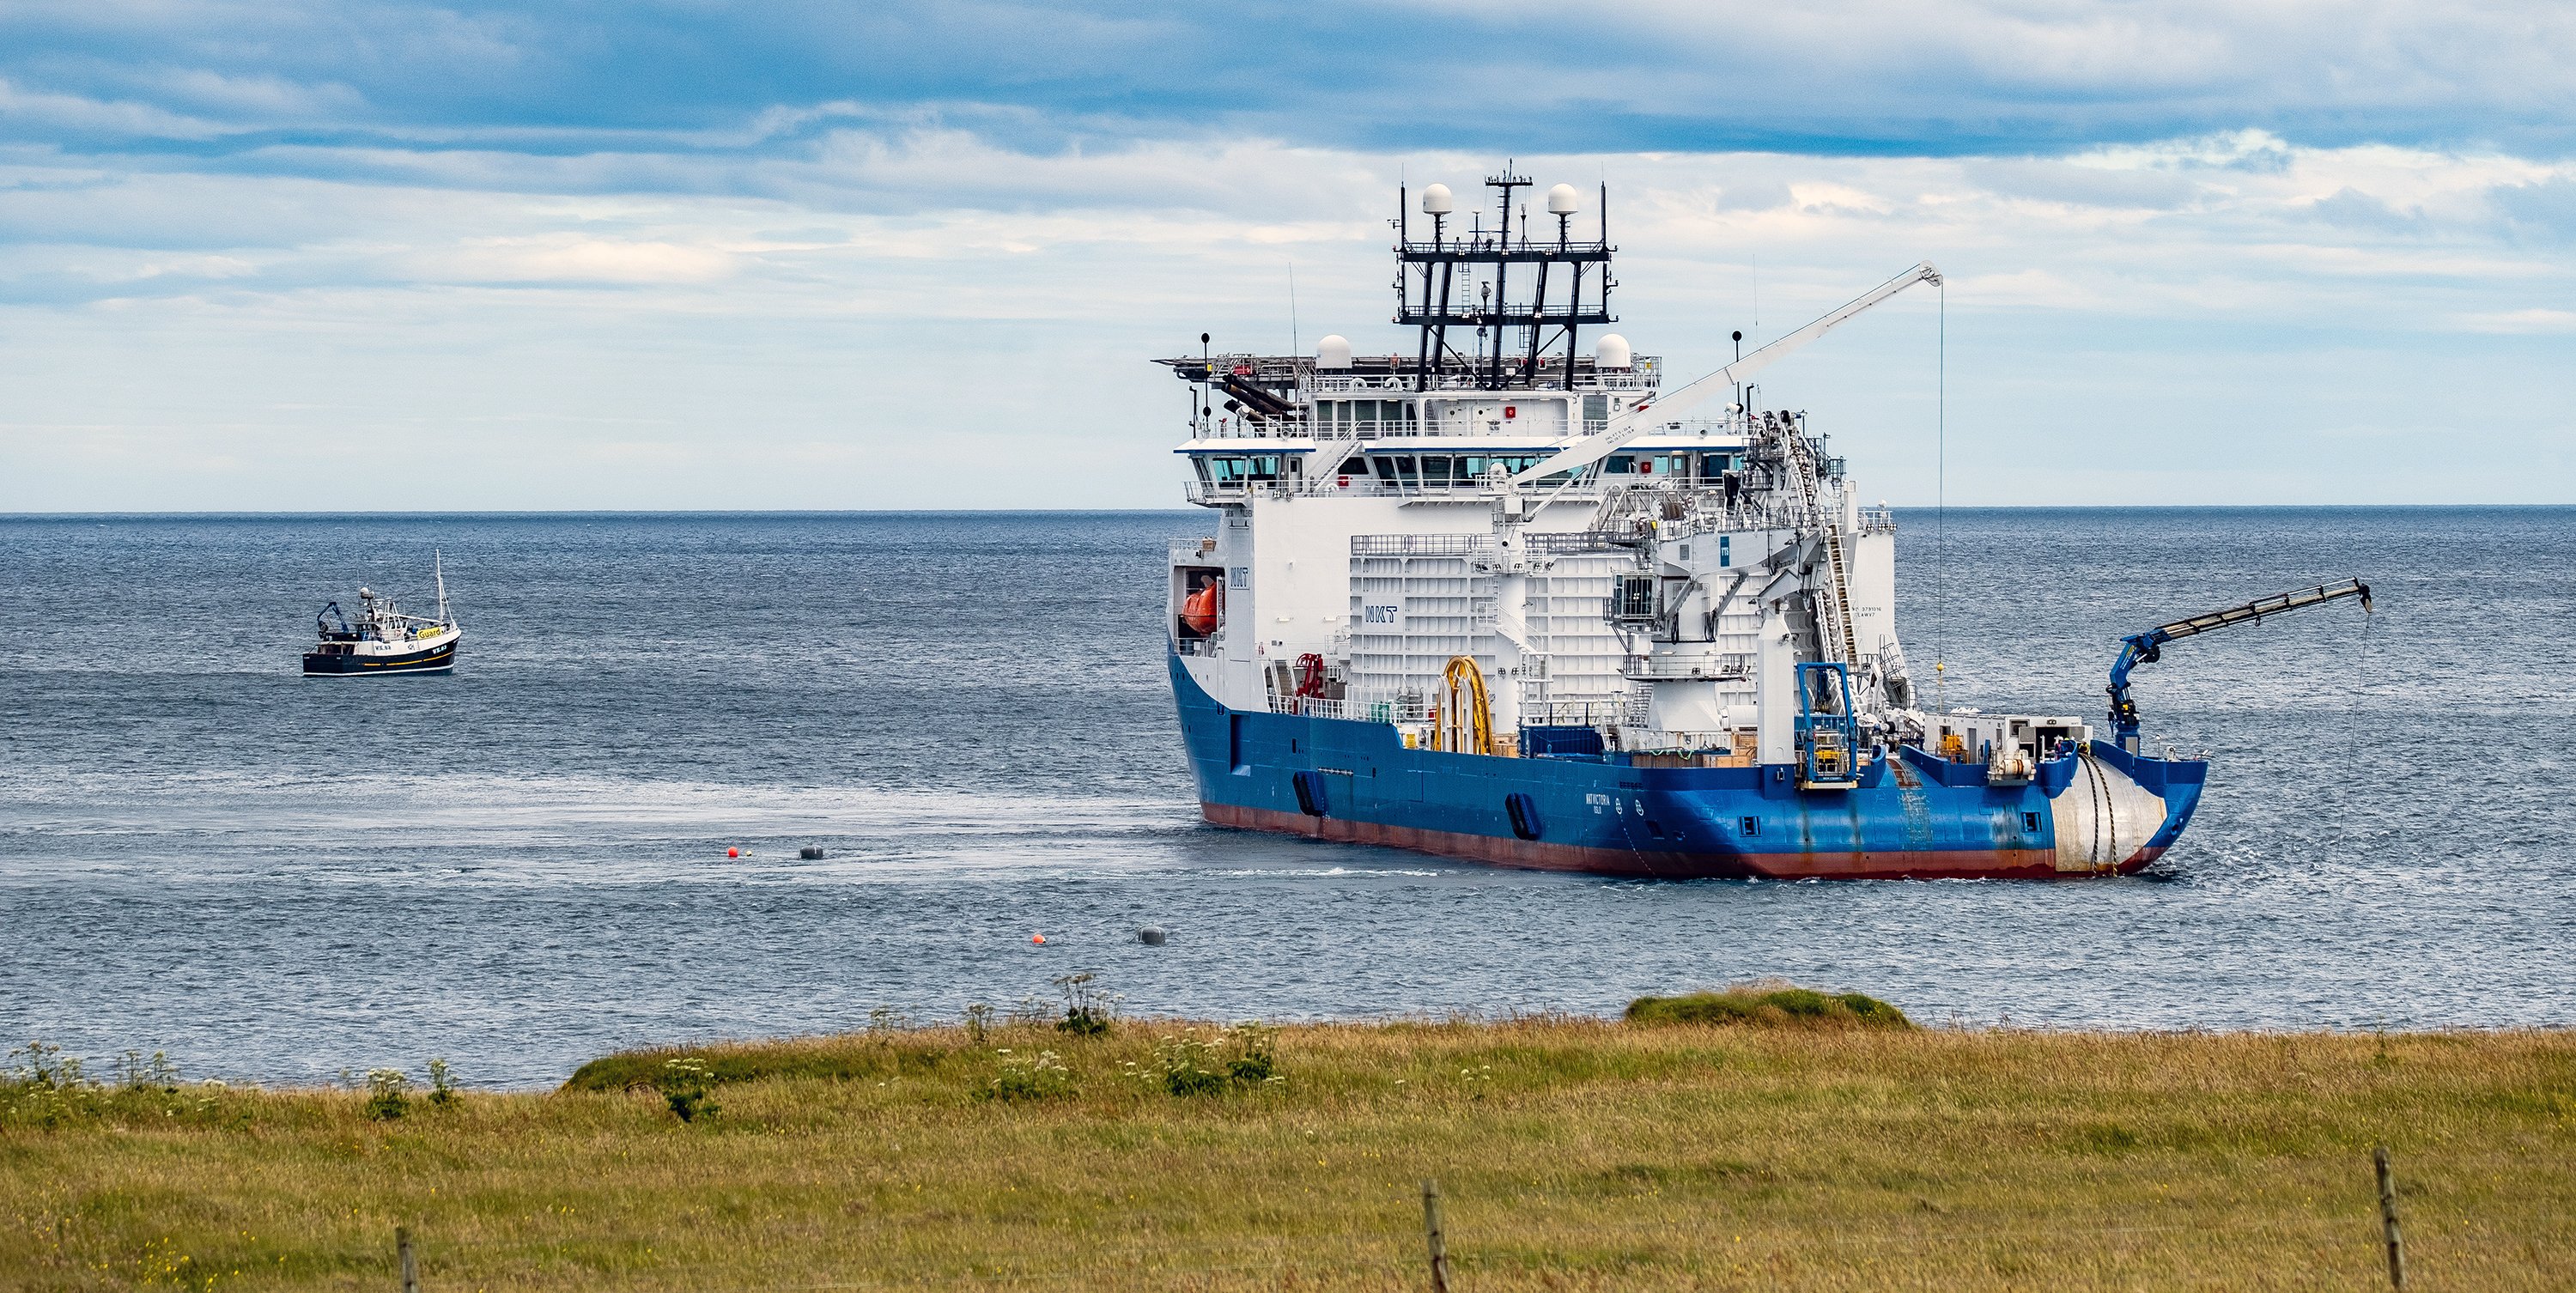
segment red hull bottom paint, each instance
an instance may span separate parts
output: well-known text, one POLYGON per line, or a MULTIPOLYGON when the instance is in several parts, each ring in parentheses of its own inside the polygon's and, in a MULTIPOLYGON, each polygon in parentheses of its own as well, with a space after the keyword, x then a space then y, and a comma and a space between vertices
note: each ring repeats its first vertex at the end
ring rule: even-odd
POLYGON ((1202 802, 1203 819, 1217 826, 1299 835, 1323 840, 1391 847, 1468 860, 1531 869, 1659 879, 2059 879, 2131 874, 2151 864, 2164 849, 2144 849, 2108 871, 2060 871, 2053 849, 1957 850, 1843 854, 1743 854, 1626 851, 1449 832, 1202 802))

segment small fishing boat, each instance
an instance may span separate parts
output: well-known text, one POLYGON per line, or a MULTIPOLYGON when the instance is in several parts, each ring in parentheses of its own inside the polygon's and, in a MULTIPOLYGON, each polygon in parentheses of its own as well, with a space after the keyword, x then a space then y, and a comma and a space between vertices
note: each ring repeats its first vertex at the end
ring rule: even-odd
POLYGON ((433 618, 403 614, 394 598, 363 587, 359 590, 360 610, 354 621, 344 615, 336 599, 326 603, 316 616, 318 645, 303 656, 303 672, 309 676, 358 676, 403 673, 443 672, 453 669, 462 631, 451 615, 443 580, 443 557, 433 555, 438 607, 433 618))

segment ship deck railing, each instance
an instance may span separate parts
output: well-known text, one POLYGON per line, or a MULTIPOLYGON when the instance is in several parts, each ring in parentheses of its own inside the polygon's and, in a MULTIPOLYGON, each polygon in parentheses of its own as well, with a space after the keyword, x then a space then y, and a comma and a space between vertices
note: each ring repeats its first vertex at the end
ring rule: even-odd
MULTIPOLYGON (((1350 541, 1350 555, 1357 557, 1468 557, 1493 554, 1499 550, 1498 540, 1490 534, 1425 533, 1417 534, 1355 534, 1350 541)), ((1627 549, 1645 541, 1652 532, 1640 529, 1591 529, 1571 531, 1524 531, 1520 537, 1523 549, 1534 554, 1559 555, 1627 549)))
MULTIPOLYGON (((1410 358, 1395 371, 1387 374, 1325 371, 1311 373, 1307 383, 1312 393, 1331 395, 1367 393, 1402 394, 1479 394, 1500 397, 1545 395, 1550 392, 1564 393, 1562 361, 1542 363, 1534 384, 1520 371, 1507 371, 1505 378, 1517 384, 1500 389, 1486 388, 1482 372, 1469 373, 1446 367, 1417 387, 1418 371, 1410 368, 1410 358)), ((1572 393, 1651 390, 1661 385, 1660 357, 1638 355, 1628 371, 1579 368, 1572 393)))
MULTIPOLYGON (((1621 674, 1633 680, 1742 682, 1754 678, 1753 659, 1749 653, 1724 653, 1711 661, 1704 658, 1679 659, 1668 656, 1660 657, 1649 654, 1630 654, 1624 657, 1621 674)), ((1613 607, 1605 605, 1604 619, 1608 618, 1613 607)))
MULTIPOLYGON (((1506 434, 1563 436, 1568 428, 1552 423, 1542 431, 1534 419, 1488 419, 1473 423, 1435 419, 1393 418, 1314 420, 1304 416, 1268 418, 1229 416, 1212 418, 1196 427, 1195 441, 1358 440, 1468 438, 1506 434)), ((1749 432, 1739 419, 1693 417, 1654 424, 1646 434, 1653 436, 1683 435, 1701 439, 1720 438, 1749 439, 1749 432)), ((1609 418, 1587 418, 1579 420, 1584 434, 1596 434, 1608 430, 1609 418)))
MULTIPOLYGON (((1565 361, 1561 352, 1542 356, 1534 374, 1522 358, 1506 358, 1501 376, 1505 385, 1498 389, 1486 386, 1487 369, 1471 361, 1446 360, 1426 379, 1417 354, 1355 354, 1350 368, 1321 369, 1313 355, 1228 355, 1184 356, 1158 361, 1194 377, 1204 366, 1273 391, 1289 390, 1299 395, 1365 391, 1515 395, 1565 391, 1565 361)), ((1588 355, 1577 356, 1572 391, 1655 389, 1661 380, 1659 356, 1635 356, 1627 369, 1603 369, 1588 355)))
MULTIPOLYGON (((1430 718, 1429 699, 1418 693, 1370 696, 1323 697, 1273 693, 1267 697, 1267 710, 1273 714, 1389 724, 1424 722, 1430 718)), ((1618 728, 1637 728, 1645 721, 1646 700, 1642 695, 1523 702, 1517 721, 1524 727, 1589 727, 1607 733, 1618 728)))
MULTIPOLYGON (((1195 481, 1185 483, 1185 497, 1189 503, 1202 505, 1255 498, 1320 497, 1379 497, 1444 501, 1470 501, 1493 497, 1500 492, 1483 479, 1406 483, 1353 474, 1345 479, 1339 475, 1314 478, 1292 476, 1280 479, 1217 482, 1195 481)), ((1558 498, 1597 500, 1602 487, 1597 478, 1587 478, 1564 487, 1558 498)))
POLYGON ((1522 726, 1589 727, 1602 730, 1642 726, 1646 715, 1647 697, 1641 692, 1635 695, 1556 699, 1524 700, 1520 706, 1519 721, 1522 726))
POLYGON ((1384 723, 1427 721, 1428 703, 1420 696, 1370 697, 1328 697, 1273 694, 1268 697, 1268 710, 1275 714, 1384 723))

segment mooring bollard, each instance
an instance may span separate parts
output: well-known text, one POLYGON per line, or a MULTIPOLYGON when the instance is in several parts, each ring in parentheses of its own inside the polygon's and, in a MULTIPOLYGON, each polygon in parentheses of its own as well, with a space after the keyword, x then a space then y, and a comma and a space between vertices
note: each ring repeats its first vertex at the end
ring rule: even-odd
POLYGON ((1435 1181, 1426 1178, 1422 1183, 1422 1189, 1429 1260, 1433 1293, 1447 1293, 1447 1273, 1444 1230, 1440 1193, 1435 1181))
POLYGON ((2403 1290, 2406 1285, 2404 1256, 2399 1227, 2390 1153, 2388 1146, 2380 1145, 2373 1152, 2389 1276, 2392 1288, 2403 1290))
POLYGON ((420 1293, 415 1255, 407 1227, 397 1226, 396 1236, 402 1293, 420 1293))

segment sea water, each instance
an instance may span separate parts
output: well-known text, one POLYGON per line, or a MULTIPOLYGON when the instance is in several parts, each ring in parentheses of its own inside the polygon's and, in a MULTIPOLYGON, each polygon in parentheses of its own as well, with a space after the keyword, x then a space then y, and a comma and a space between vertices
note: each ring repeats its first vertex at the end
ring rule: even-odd
POLYGON ((1091 970, 1129 1013, 1282 1019, 1620 1008, 1632 996, 1770 977, 1885 996, 1927 1022, 2121 1028, 2396 1028, 2576 1023, 2576 776, 2576 510, 2146 510, 1901 512, 1899 619, 1916 672, 1943 703, 2098 717, 2117 637, 2179 615, 2353 574, 2378 590, 2375 616, 2348 602, 2178 644, 2136 678, 2148 745, 2210 752, 2209 794, 2180 846, 2142 877, 2074 882, 1652 883, 1504 870, 1387 850, 1224 831, 1200 823, 1167 689, 1161 632, 1164 540, 1211 533, 1207 513, 0 518, 0 1039, 43 1039, 92 1058, 163 1049, 190 1074, 290 1083, 444 1057, 470 1082, 540 1085, 617 1046, 951 1020, 969 1003, 1046 1005, 1055 977, 1091 970), (301 678, 316 607, 366 584, 428 611, 435 548, 467 635, 452 676, 301 678))

